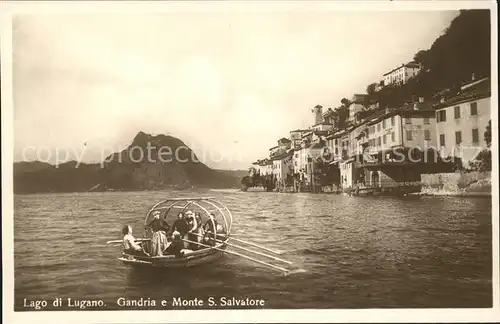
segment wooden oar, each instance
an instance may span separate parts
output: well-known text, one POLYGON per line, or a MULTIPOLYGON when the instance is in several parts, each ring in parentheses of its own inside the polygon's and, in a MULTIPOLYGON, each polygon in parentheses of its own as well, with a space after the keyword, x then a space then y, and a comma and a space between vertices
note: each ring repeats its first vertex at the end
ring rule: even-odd
MULTIPOLYGON (((249 249, 238 245, 232 244, 216 239, 213 239, 217 242, 220 243, 224 243, 229 246, 237 248, 256 254, 273 259, 279 261, 289 264, 292 264, 292 262, 279 258, 274 256, 249 249)), ((194 233, 190 233, 199 237, 203 237, 205 236, 198 234, 194 233)))
MULTIPOLYGON (((121 243, 124 241, 122 240, 112 240, 110 241, 105 242, 108 244, 114 244, 121 243)), ((135 239, 135 241, 148 241, 152 239, 149 238, 137 238, 139 239, 135 239)))
POLYGON ((216 247, 211 246, 196 242, 185 239, 181 240, 189 243, 194 244, 214 249, 222 252, 239 256, 247 259, 260 264, 279 270, 286 273, 290 272, 290 270, 277 266, 271 264, 242 254, 236 252, 224 250, 216 247))
MULTIPOLYGON (((230 237, 230 239, 245 244, 259 248, 266 251, 270 252, 274 254, 280 254, 282 253, 267 248, 257 244, 241 240, 236 238, 230 237)), ((214 234, 211 232, 206 232, 212 234, 214 234)), ((233 234, 230 235, 233 236, 233 234)))

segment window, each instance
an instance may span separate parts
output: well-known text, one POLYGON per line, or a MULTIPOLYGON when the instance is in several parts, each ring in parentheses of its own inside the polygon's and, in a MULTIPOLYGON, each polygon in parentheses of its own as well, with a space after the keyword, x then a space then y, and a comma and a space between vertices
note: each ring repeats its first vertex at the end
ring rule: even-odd
POLYGON ((382 128, 385 129, 386 127, 386 122, 385 118, 382 122, 382 128))
POLYGON ((406 130, 406 139, 411 141, 412 139, 412 131, 410 130, 406 130))
POLYGON ((446 122, 446 110, 441 110, 437 112, 436 113, 437 122, 446 122))
POLYGON ((381 146, 381 138, 380 135, 377 139, 377 146, 381 146))
POLYGON ((462 140, 461 136, 461 132, 460 131, 456 131, 458 132, 455 132, 456 144, 457 145, 461 144, 462 140))
POLYGON ((431 134, 430 130, 424 130, 424 140, 428 141, 431 140, 431 134))
POLYGON ((476 144, 480 143, 479 142, 479 133, 477 127, 476 129, 472 129, 472 142, 476 144))
POLYGON ((455 119, 459 119, 461 117, 460 114, 460 106, 455 106, 454 109, 454 117, 455 119))
POLYGON ((472 116, 476 116, 477 114, 477 102, 474 102, 470 104, 471 117, 472 116))
POLYGON ((445 146, 445 134, 440 134, 440 146, 445 146))
POLYGON ((423 122, 424 120, 424 125, 430 125, 430 118, 424 118, 424 119, 423 122))
POLYGON ((381 129, 381 125, 379 122, 377 125, 377 131, 380 131, 381 129))
POLYGON ((391 141, 394 142, 395 142, 395 134, 393 131, 391 134, 391 141))
POLYGON ((405 124, 412 124, 412 122, 411 118, 405 118, 405 124))
POLYGON ((395 124, 395 119, 393 115, 391 118, 391 126, 394 126, 395 124))
POLYGON ((383 144, 387 144, 387 136, 385 133, 383 136, 383 144))

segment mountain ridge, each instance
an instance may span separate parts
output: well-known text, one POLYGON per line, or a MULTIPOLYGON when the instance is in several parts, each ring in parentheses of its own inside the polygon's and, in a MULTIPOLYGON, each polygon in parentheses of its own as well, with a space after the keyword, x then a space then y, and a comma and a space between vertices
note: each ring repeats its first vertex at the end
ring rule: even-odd
POLYGON ((212 169, 200 161, 196 155, 183 141, 178 138, 163 134, 153 135, 140 131, 133 139, 129 146, 119 152, 112 153, 99 163, 85 163, 72 160, 58 165, 37 161, 23 161, 14 163, 14 193, 75 192, 119 190, 158 190, 172 188, 177 189, 200 188, 238 188, 244 171, 224 170, 212 169))

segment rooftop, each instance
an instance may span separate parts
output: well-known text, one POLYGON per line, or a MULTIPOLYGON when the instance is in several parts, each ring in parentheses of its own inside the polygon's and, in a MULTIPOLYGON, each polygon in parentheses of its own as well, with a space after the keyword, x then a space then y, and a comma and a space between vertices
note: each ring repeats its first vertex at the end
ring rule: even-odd
POLYGON ((489 78, 485 78, 477 81, 468 83, 461 87, 462 90, 457 94, 446 99, 444 102, 434 105, 434 109, 439 109, 447 107, 456 104, 476 100, 483 98, 490 97, 491 95, 491 83, 489 78))
POLYGON ((330 126, 334 124, 326 122, 325 122, 322 122, 318 123, 312 126, 313 127, 321 125, 326 125, 330 126))
POLYGON ((403 67, 414 68, 420 68, 420 65, 418 63, 414 62, 408 62, 410 63, 402 64, 402 65, 397 67, 390 71, 382 75, 385 76, 403 67))
POLYGON ((283 143, 291 143, 291 140, 287 138, 284 137, 279 140, 278 139, 279 144, 280 142, 283 143))

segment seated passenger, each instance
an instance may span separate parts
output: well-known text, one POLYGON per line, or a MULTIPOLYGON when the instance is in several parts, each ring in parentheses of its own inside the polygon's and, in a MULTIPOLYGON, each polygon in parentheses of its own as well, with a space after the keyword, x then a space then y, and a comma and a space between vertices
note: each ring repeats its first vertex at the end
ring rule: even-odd
POLYGON ((122 230, 123 235, 123 241, 124 253, 135 255, 140 255, 144 254, 142 247, 137 243, 136 243, 135 239, 132 235, 132 230, 131 226, 127 225, 125 225, 122 230))
POLYGON ((175 255, 176 257, 180 257, 184 256, 184 252, 181 250, 184 248, 183 243, 181 239, 181 235, 178 231, 174 231, 172 234, 172 241, 169 245, 166 250, 167 253, 175 255))
MULTIPOLYGON (((181 239, 187 239, 187 234, 189 230, 190 229, 188 224, 184 215, 185 214, 181 212, 178 214, 178 218, 174 223, 172 227, 172 231, 174 232, 175 231, 179 232, 181 239)), ((186 248, 189 243, 188 243, 184 241, 180 242, 183 243, 186 248)))

